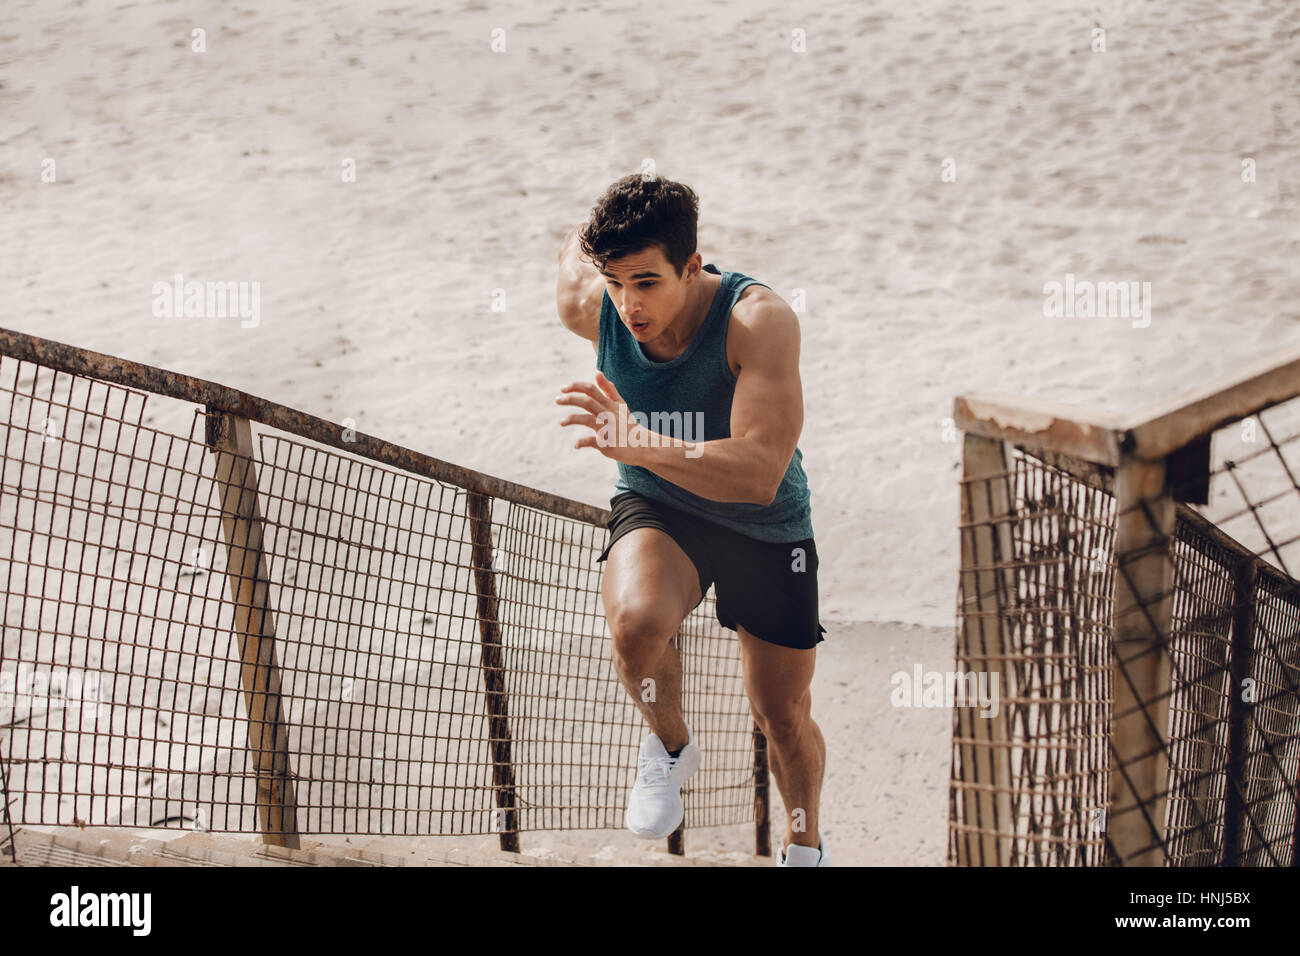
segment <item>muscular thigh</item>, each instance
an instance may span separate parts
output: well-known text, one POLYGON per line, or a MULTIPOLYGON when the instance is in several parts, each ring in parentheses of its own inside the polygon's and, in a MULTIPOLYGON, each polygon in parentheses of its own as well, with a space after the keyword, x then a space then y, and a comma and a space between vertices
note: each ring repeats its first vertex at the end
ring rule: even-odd
POLYGON ((606 560, 601 589, 606 615, 612 630, 623 628, 655 632, 671 638, 685 617, 702 599, 698 573, 692 561, 671 536, 658 528, 640 527, 625 533, 611 546, 606 560))
POLYGON ((796 720, 799 715, 808 713, 810 704, 810 688, 815 666, 816 648, 797 649, 775 645, 759 639, 742 626, 737 627, 741 647, 742 669, 747 696, 755 716, 783 722, 796 720))

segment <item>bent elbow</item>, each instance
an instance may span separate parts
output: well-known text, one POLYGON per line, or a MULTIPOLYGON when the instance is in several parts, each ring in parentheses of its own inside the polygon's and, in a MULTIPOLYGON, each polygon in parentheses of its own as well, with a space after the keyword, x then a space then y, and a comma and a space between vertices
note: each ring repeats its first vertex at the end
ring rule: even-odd
POLYGON ((780 487, 780 481, 775 484, 769 483, 762 488, 755 503, 764 506, 769 506, 774 502, 780 487))

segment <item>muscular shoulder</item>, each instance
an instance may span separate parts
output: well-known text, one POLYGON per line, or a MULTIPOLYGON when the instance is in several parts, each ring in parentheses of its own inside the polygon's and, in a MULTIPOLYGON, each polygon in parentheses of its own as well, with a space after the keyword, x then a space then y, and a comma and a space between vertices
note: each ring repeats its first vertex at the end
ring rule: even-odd
POLYGON ((591 263, 582 258, 577 239, 577 226, 567 235, 559 253, 557 281, 557 311, 565 327, 584 338, 596 341, 598 336, 600 312, 605 290, 605 280, 591 263))
POLYGON ((791 358, 797 363, 800 341, 799 325, 796 313, 780 296, 767 287, 754 284, 744 289, 732 309, 728 328, 727 345, 727 359, 734 375, 748 362, 779 360, 783 356, 791 358))

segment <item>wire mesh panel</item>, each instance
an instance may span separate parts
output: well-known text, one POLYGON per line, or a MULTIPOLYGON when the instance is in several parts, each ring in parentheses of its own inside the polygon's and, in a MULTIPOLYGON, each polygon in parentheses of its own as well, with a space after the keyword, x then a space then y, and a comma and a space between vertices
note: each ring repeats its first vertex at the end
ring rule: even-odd
POLYGON ((1219 428, 1158 463, 1138 462, 1141 477, 1159 479, 1145 490, 1131 476, 1121 495, 1118 470, 968 435, 966 475, 961 483, 963 568, 958 591, 957 668, 983 668, 1004 677, 1003 708, 981 728, 970 707, 955 708, 948 861, 976 865, 1113 865, 1141 860, 1164 865, 1290 865, 1300 842, 1300 589, 1292 574, 1300 560, 1299 399, 1219 428), (1112 843, 1117 812, 1132 829, 1123 854, 1112 843), (1117 613, 1116 595, 1125 596, 1125 618, 1117 613), (1154 787, 1141 783, 1155 769, 1154 787), (1115 706, 1121 687, 1127 704, 1115 706))
MULTIPOLYGON (((620 827, 645 726, 614 672, 599 590, 604 526, 472 491, 265 426, 231 437, 232 416, 195 404, 6 357, 1 360, 0 572, 4 582, 3 637, 0 648, 0 767, 13 823, 106 825, 316 833, 455 834, 620 827)), ((685 712, 709 758, 684 792, 691 827, 754 820, 753 727, 743 691, 738 648, 713 619, 711 596, 688 616, 681 629, 685 712)))
POLYGON ((1230 691, 1231 629, 1234 605, 1234 555, 1197 530, 1184 510, 1179 513, 1174 553, 1181 586, 1176 587, 1173 610, 1173 671, 1181 677, 1174 681, 1169 714, 1170 770, 1167 835, 1171 865, 1216 865, 1222 854, 1224 800, 1228 753, 1227 718, 1230 691))
POLYGON ((288 707, 289 751, 297 782, 298 823, 306 832, 455 833, 490 832, 505 826, 492 799, 493 782, 468 518, 466 492, 279 435, 261 434, 256 468, 283 692, 288 707))
MULTIPOLYGON (((5 403, 3 470, 0 474, 0 569, 4 582, 3 696, 0 701, 3 754, 12 815, 19 823, 122 823, 139 826, 184 826, 196 823, 196 803, 184 804, 177 783, 201 767, 220 768, 237 787, 245 772, 246 726, 237 706, 238 671, 231 663, 231 612, 223 601, 224 582, 210 574, 200 545, 220 536, 210 499, 211 481, 201 477, 202 447, 145 426, 146 395, 6 360, 0 363, 0 393, 5 403)), ((226 792, 215 797, 226 805, 242 800, 226 792)))
MULTIPOLYGON (((705 757, 700 768, 684 786, 682 792, 688 818, 698 826, 723 825, 754 820, 756 812, 766 815, 766 794, 762 798, 763 807, 756 807, 755 745, 766 747, 747 707, 741 662, 734 646, 716 639, 715 598, 712 590, 683 624, 677 639, 683 670, 683 716, 705 757)), ((762 773, 766 787, 766 764, 762 773)))
POLYGON ((1109 618, 1113 503, 1104 491, 1017 450, 999 472, 962 482, 964 554, 978 555, 961 576, 956 664, 958 673, 988 669, 1002 677, 998 711, 987 717, 960 706, 955 709, 950 806, 949 857, 983 865, 1075 865, 1100 862, 1104 842, 1106 778, 1105 730, 1109 720, 1109 618), (1002 528, 1005 552, 984 554, 968 542, 990 525, 1002 528), (993 594, 975 594, 971 572, 999 572, 1000 586, 993 594), (1004 793, 1004 799, 982 804, 962 798, 976 791, 1004 793), (1001 510, 991 505, 980 519, 975 502, 997 495, 1007 502, 1001 510), (982 624, 997 641, 992 647, 977 647, 973 637, 982 624), (976 735, 979 720, 998 724, 998 733, 976 735))
MULTIPOLYGON (((1294 477, 1300 464, 1300 400, 1291 399, 1217 428, 1213 433, 1176 451, 1165 462, 1164 492, 1121 508, 1150 529, 1156 527, 1160 499, 1180 501, 1174 541, 1153 533, 1152 552, 1169 560, 1165 587, 1147 590, 1140 610, 1152 635, 1152 653, 1168 657, 1170 700, 1167 748, 1169 775, 1167 802, 1164 831, 1143 822, 1152 862, 1168 865, 1291 865, 1296 859, 1300 797, 1297 752, 1300 747, 1300 590, 1293 573, 1300 568, 1300 489, 1294 477), (1160 599, 1172 595, 1172 613, 1168 622, 1159 617, 1160 599)), ((1161 693, 1144 692, 1135 703, 1149 719, 1157 711, 1161 693)))
POLYGON ((1241 865, 1273 865, 1300 862, 1300 819, 1297 815, 1296 791, 1300 784, 1300 708, 1296 689, 1300 682, 1300 597, 1294 584, 1272 574, 1261 575, 1256 593, 1252 657, 1249 675, 1254 701, 1244 740, 1243 798, 1251 825, 1244 828, 1241 865))

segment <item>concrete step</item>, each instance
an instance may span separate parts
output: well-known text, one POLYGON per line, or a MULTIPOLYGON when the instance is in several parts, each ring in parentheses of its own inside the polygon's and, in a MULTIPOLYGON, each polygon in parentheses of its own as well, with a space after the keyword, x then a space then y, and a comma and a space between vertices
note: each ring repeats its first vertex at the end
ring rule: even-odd
MULTIPOLYGON (((88 828, 15 829, 18 866, 559 866, 739 866, 770 865, 771 861, 736 853, 696 852, 693 856, 677 857, 665 853, 662 843, 640 849, 606 846, 597 850, 542 844, 517 854, 491 849, 440 844, 436 838, 382 837, 351 837, 351 844, 302 838, 298 850, 267 845, 248 835, 194 832, 172 839, 162 840, 140 835, 126 829, 88 828)), ((15 866, 7 851, 0 854, 0 866, 15 866)))

